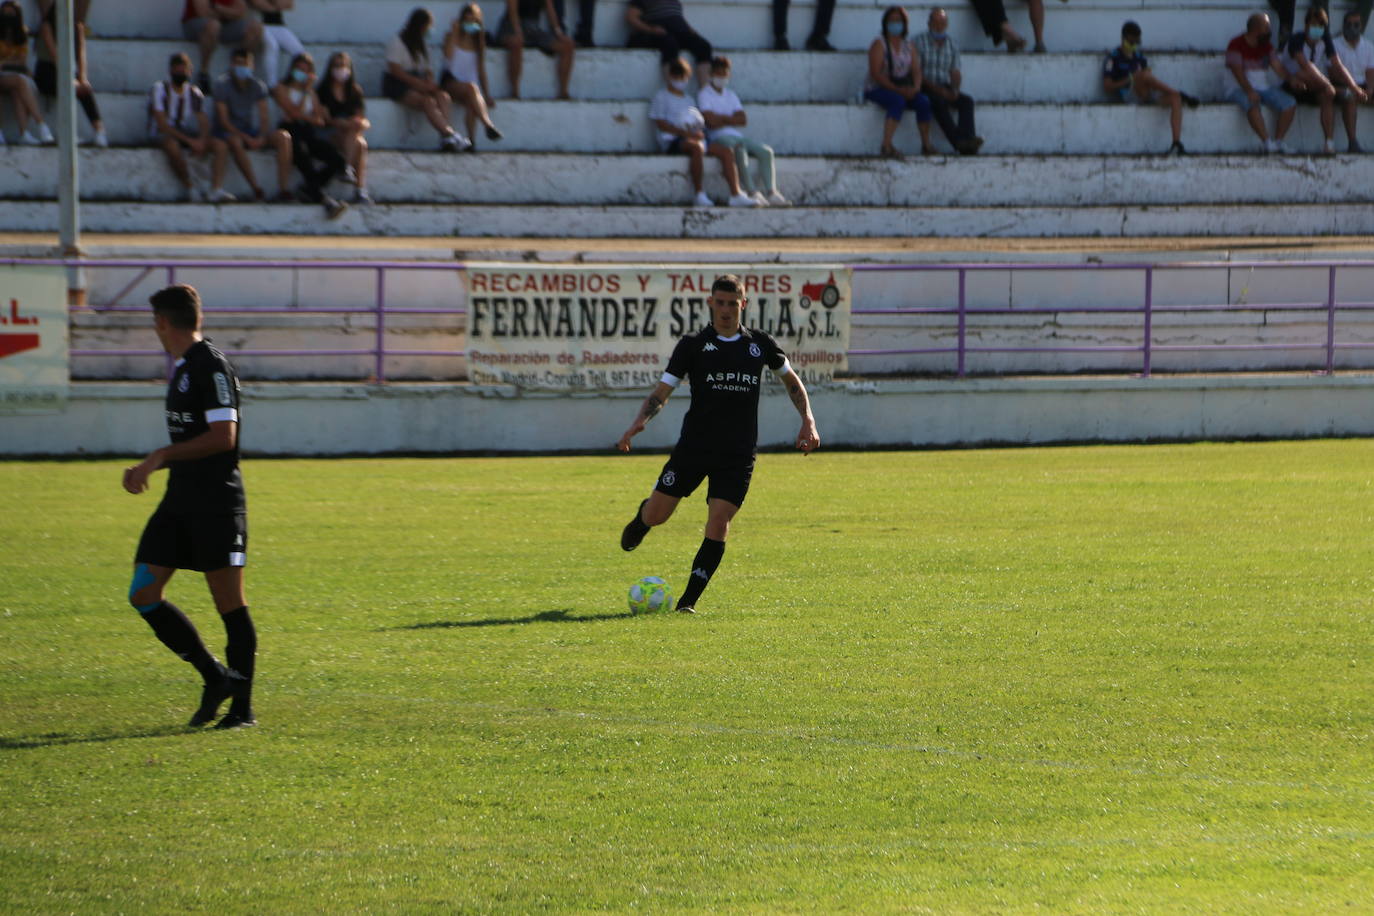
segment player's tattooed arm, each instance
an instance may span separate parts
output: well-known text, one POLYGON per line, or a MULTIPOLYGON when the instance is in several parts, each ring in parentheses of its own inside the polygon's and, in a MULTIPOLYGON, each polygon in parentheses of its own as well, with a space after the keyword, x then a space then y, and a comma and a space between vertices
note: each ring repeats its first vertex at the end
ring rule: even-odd
POLYGON ((819 446, 820 440, 811 408, 808 394, 799 376, 792 369, 783 376, 783 381, 791 400, 802 419, 802 425, 796 440, 796 447, 807 454, 819 446))
POLYGON ((630 448, 630 440, 645 428, 647 422, 660 412, 673 391, 673 387, 660 381, 642 404, 632 424, 625 432, 617 443, 617 448, 623 452, 628 452, 630 448))

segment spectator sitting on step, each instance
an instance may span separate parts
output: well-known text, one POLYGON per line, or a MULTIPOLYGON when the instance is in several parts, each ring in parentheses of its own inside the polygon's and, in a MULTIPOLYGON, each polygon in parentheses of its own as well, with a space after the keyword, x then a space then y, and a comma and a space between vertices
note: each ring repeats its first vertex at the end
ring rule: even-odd
POLYGON ((1117 102, 1147 104, 1156 103, 1170 110, 1170 122, 1173 140, 1166 155, 1183 155, 1187 152, 1181 142, 1182 108, 1184 104, 1196 110, 1200 101, 1192 96, 1174 89, 1155 77, 1140 49, 1142 33, 1140 26, 1133 21, 1128 21, 1121 27, 1121 45, 1107 53, 1103 66, 1102 85, 1108 96, 1117 102))
POLYGON ((908 40, 909 16, 900 6, 890 6, 884 12, 882 18, 882 34, 871 44, 868 54, 868 70, 865 98, 885 109, 884 134, 879 154, 885 158, 901 159, 902 155, 892 143, 896 129, 905 111, 915 110, 923 155, 931 155, 936 152, 930 138, 931 107, 928 97, 922 93, 922 73, 920 59, 912 42, 908 40))
POLYGON ((344 171, 345 162, 338 149, 319 135, 319 129, 326 125, 325 111, 314 90, 314 64, 310 54, 299 54, 292 59, 291 68, 272 92, 283 119, 279 127, 290 135, 292 160, 304 179, 298 193, 304 200, 322 204, 329 219, 336 219, 348 209, 348 203, 337 200, 325 192, 330 179, 344 171))
POLYGON ((200 69, 196 84, 206 94, 211 93, 211 63, 216 47, 221 44, 234 48, 245 47, 256 52, 260 48, 263 35, 263 24, 251 16, 246 0, 185 0, 182 18, 183 36, 190 41, 197 42, 200 50, 200 69))
MULTIPOLYGON (((1004 42, 1009 53, 1018 53, 1026 47, 1027 41, 1010 26, 1003 0, 971 0, 985 33, 996 47, 1004 42)), ((1037 49, 1044 50, 1043 42, 1039 35, 1043 25, 1043 0, 1028 0, 1033 27, 1039 22, 1041 26, 1037 30, 1037 49)))
POLYGON ((526 44, 536 47, 547 56, 557 58, 558 100, 570 99, 569 84, 574 61, 575 42, 563 31, 552 0, 506 0, 507 9, 499 23, 497 38, 507 50, 507 66, 512 98, 520 99, 520 82, 523 66, 523 49, 526 44), (547 19, 548 27, 544 28, 539 20, 542 13, 547 19))
MULTIPOLYGON (((805 43, 806 50, 810 51, 831 52, 837 49, 828 42, 828 36, 832 21, 836 0, 817 0, 815 16, 812 29, 805 43)), ((772 0, 772 12, 774 39, 774 51, 791 51, 791 46, 787 36, 787 23, 790 0, 772 0)))
MULTIPOLYGON (((90 0, 75 0, 73 7, 74 60, 77 103, 81 105, 94 132, 94 142, 97 147, 108 147, 109 141, 87 73, 85 22, 89 11, 90 0)), ((40 94, 51 100, 57 95, 57 47, 56 0, 42 0, 40 25, 35 45, 36 59, 34 79, 40 94)))
MULTIPOLYGON (((36 86, 29 73, 27 62, 29 32, 24 23, 22 10, 15 0, 5 0, 0 6, 0 98, 7 95, 12 99, 16 120, 21 131, 20 142, 27 145, 51 144, 57 141, 44 121, 38 102, 36 86), (28 121, 33 119, 38 129, 37 137, 28 130, 28 121)), ((3 133, 0 133, 0 146, 4 143, 3 133)))
MULTIPOLYGON (((573 36, 576 46, 587 48, 595 47, 594 36, 595 0, 578 0, 579 14, 578 24, 573 36)), ((558 20, 562 25, 564 32, 568 32, 565 5, 564 0, 554 0, 554 5, 558 20)))
POLYGON ((691 54, 697 66, 698 88, 708 84, 713 51, 711 43, 694 30, 684 18, 683 4, 678 0, 630 0, 626 12, 626 21, 630 29, 628 46, 632 48, 654 48, 660 51, 661 62, 667 67, 679 59, 684 49, 691 54))
MULTIPOLYGON (((255 200, 263 201, 266 195, 258 182, 248 152, 271 146, 276 154, 279 191, 285 191, 289 182, 291 159, 291 139, 284 130, 269 130, 268 87, 254 75, 253 53, 244 47, 232 52, 230 70, 216 79, 213 85, 213 101, 215 116, 212 128, 212 136, 225 143, 237 166, 252 190, 255 200)), ((224 155, 216 155, 214 163, 210 201, 216 203, 233 201, 235 196, 223 189, 224 155)))
POLYGON ((182 200, 200 199, 201 192, 190 171, 185 152, 200 160, 213 151, 222 157, 224 143, 210 135, 210 121, 205 108, 205 96, 190 80, 191 62, 187 54, 179 52, 171 56, 169 63, 169 79, 155 83, 149 92, 147 130, 151 144, 162 149, 173 172, 183 189, 182 200))
POLYGON ((1344 17, 1341 37, 1334 41, 1336 52, 1354 84, 1338 91, 1338 98, 1342 105, 1343 118, 1348 141, 1348 153, 1359 153, 1364 152, 1357 139, 1356 129, 1359 104, 1374 101, 1374 44, 1362 37, 1362 19, 1357 11, 1352 10, 1344 17))
MULTIPOLYGON (((483 123, 488 139, 495 141, 503 136, 491 120, 488 109, 496 106, 489 95, 485 64, 486 37, 481 7, 474 1, 464 6, 445 37, 443 46, 446 64, 441 76, 440 83, 454 101, 465 108, 466 126, 469 138, 475 137, 476 124, 479 120, 483 123)), ((476 151, 475 144, 468 151, 476 151)))
POLYGON ((960 90, 962 82, 961 61, 958 50, 948 32, 948 16, 944 9, 937 7, 928 16, 928 30, 916 38, 915 45, 922 70, 922 90, 928 99, 933 117, 952 146, 961 154, 972 155, 978 152, 984 141, 976 135, 974 119, 974 100, 960 90), (957 123, 950 115, 951 105, 958 112, 957 123))
POLYGON ((291 57, 306 52, 302 42, 284 23, 284 13, 294 9, 294 0, 248 0, 253 8, 261 13, 263 30, 262 47, 262 60, 264 76, 268 85, 276 85, 279 80, 279 67, 280 55, 284 53, 291 57))
POLYGON ((330 56, 326 72, 317 87, 317 94, 326 112, 326 125, 320 133, 339 149, 347 164, 345 175, 356 185, 352 203, 357 204, 369 204, 373 202, 366 189, 368 144, 363 135, 372 125, 365 115, 365 101, 362 89, 355 77, 351 56, 341 51, 330 56))
POLYGON ((1336 96, 1336 84, 1347 88, 1355 84, 1342 64, 1329 31, 1327 13, 1323 8, 1313 6, 1305 17, 1303 32, 1292 35, 1279 58, 1287 74, 1283 89, 1300 103, 1318 107, 1324 139, 1323 155, 1334 155, 1334 108, 1336 96))
POLYGON ((1246 114, 1247 121, 1261 142, 1261 153, 1286 152, 1282 142, 1292 123, 1296 110, 1296 102, 1280 85, 1286 74, 1271 42, 1272 31, 1268 16, 1263 13, 1253 13, 1247 20, 1246 31, 1232 39, 1227 48, 1225 64, 1231 79, 1227 99, 1238 105, 1246 114), (1261 104, 1278 111, 1275 139, 1270 139, 1261 104))
POLYGON ((704 156, 708 154, 720 160, 722 171, 731 193, 729 206, 756 207, 758 202, 741 192, 734 156, 730 148, 718 143, 708 144, 705 135, 705 119, 686 94, 691 72, 685 60, 678 58, 667 65, 665 74, 666 86, 655 95, 649 108, 649 117, 656 128, 660 152, 671 155, 687 154, 689 161, 689 173, 695 192, 693 207, 710 207, 715 204, 703 189, 704 156))
POLYGON ((423 112, 440 137, 440 151, 459 153, 471 144, 455 130, 447 120, 451 97, 434 81, 426 40, 433 21, 432 15, 425 8, 417 8, 411 12, 403 30, 392 38, 386 48, 382 90, 384 96, 408 108, 423 112))
POLYGON ((746 136, 737 128, 747 126, 747 117, 739 97, 727 86, 731 75, 731 63, 728 57, 718 56, 712 61, 710 83, 699 91, 697 99, 698 107, 703 116, 709 143, 726 147, 732 150, 739 182, 744 194, 751 196, 761 206, 775 205, 784 206, 789 203, 777 188, 774 153, 771 147, 746 136), (759 187, 756 191, 749 169, 751 153, 758 159, 759 187))

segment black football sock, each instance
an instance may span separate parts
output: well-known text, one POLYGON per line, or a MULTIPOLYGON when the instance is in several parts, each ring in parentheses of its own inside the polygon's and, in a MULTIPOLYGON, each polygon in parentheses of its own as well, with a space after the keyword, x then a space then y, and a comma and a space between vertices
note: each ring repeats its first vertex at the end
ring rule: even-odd
POLYGON ((694 559, 687 586, 677 604, 678 608, 693 607, 706 587, 721 561, 725 548, 725 542, 705 537, 694 559))
POLYGON ((142 615, 153 630, 158 639, 174 653, 194 666, 206 684, 214 683, 223 677, 224 669, 206 649, 195 627, 179 608, 165 600, 156 607, 142 615))
POLYGON ((226 660, 231 678, 235 679, 235 689, 228 714, 252 719, 251 691, 255 665, 256 633, 247 605, 221 615, 228 639, 226 650, 226 660))
POLYGON ((643 522, 642 513, 644 506, 647 502, 647 499, 641 502, 637 508, 635 515, 629 526, 640 539, 649 532, 651 527, 643 522))

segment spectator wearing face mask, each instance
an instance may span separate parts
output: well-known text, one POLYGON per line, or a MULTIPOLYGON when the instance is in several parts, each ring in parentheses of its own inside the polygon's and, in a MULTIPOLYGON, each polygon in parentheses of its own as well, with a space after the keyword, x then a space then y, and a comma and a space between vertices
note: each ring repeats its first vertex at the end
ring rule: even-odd
POLYGON ((386 47, 382 89, 383 95, 405 107, 423 112, 440 137, 440 151, 459 153, 470 146, 470 142, 456 131, 447 120, 451 98, 434 79, 426 41, 433 22, 432 16, 427 9, 417 8, 410 15, 402 31, 392 38, 386 47))
MULTIPOLYGON (((485 64, 486 39, 482 10, 477 3, 471 2, 463 7, 444 39, 445 68, 441 75, 440 84, 455 102, 464 108, 468 136, 474 139, 477 121, 481 121, 485 128, 487 138, 493 141, 502 139, 503 134, 495 127, 488 110, 496 105, 489 95, 485 64)), ((475 141, 468 151, 475 151, 475 141)))
POLYGON ((1284 88, 1299 103, 1318 107, 1324 138, 1323 155, 1334 155, 1334 110, 1337 91, 1336 86, 1351 87, 1354 83, 1342 64, 1329 31, 1326 10, 1314 6, 1306 15, 1303 32, 1292 36, 1280 58, 1287 75, 1284 88))
POLYGON ((352 204, 370 205, 373 201, 367 190, 367 164, 368 144, 364 135, 371 125, 365 114, 365 102, 362 89, 355 77, 351 57, 345 52, 335 52, 330 58, 324 75, 315 91, 326 111, 326 124, 320 133, 337 147, 346 161, 345 175, 355 186, 352 204))
POLYGON ((1174 89, 1155 77, 1140 49, 1142 34, 1140 26, 1131 20, 1122 25, 1120 45, 1108 53, 1104 62, 1102 81, 1104 91, 1115 101, 1124 103, 1157 104, 1169 109, 1172 141, 1166 155, 1177 156, 1186 155, 1186 150, 1181 142, 1182 108, 1184 104, 1193 109, 1198 108, 1199 100, 1192 96, 1174 89))
POLYGON ((738 129, 747 125, 747 117, 739 97, 728 86, 731 74, 731 63, 728 57, 718 56, 712 61, 710 83, 698 92, 697 102, 704 119, 709 143, 726 147, 732 150, 741 190, 761 206, 785 206, 789 203, 777 188, 774 151, 770 147, 747 136, 738 129), (750 175, 750 155, 758 161, 758 188, 750 175))
POLYGON ((206 111, 205 98, 199 87, 190 82, 191 64, 189 56, 178 52, 169 59, 169 79, 154 84, 149 91, 147 132, 151 144, 162 149, 175 176, 182 187, 182 198, 187 201, 201 199, 204 193, 192 177, 186 158, 187 153, 200 160, 224 143, 210 136, 210 121, 206 111))
MULTIPOLYGON (((0 6, 0 98, 10 96, 21 133, 20 142, 26 145, 55 144, 55 138, 44 121, 37 99, 36 86, 29 73, 27 64, 29 32, 24 23, 22 11, 15 0, 5 0, 0 6), (36 136, 28 130, 29 120, 36 122, 38 132, 36 136)), ((3 133, 0 133, 0 146, 4 143, 3 133)))
POLYGON ((928 97, 922 93, 922 74, 920 58, 912 42, 908 40, 909 18, 903 7, 891 6, 884 11, 882 19, 882 35, 871 44, 868 55, 868 73, 865 98, 886 110, 880 156, 901 160, 902 155, 892 143, 896 129, 905 111, 915 110, 923 155, 932 155, 936 152, 930 140, 931 107, 928 97))
POLYGON ((294 9, 294 0, 248 0, 252 8, 260 12, 263 32, 262 43, 262 55, 263 71, 268 85, 275 85, 278 81, 280 55, 285 53, 289 58, 306 52, 303 43, 284 23, 284 14, 294 9))
POLYGON ((1341 36, 1334 41, 1336 51, 1353 84, 1338 90, 1338 98, 1342 106, 1343 119, 1348 141, 1348 153, 1364 152, 1356 137, 1358 106, 1374 101, 1374 44, 1362 37, 1362 20, 1358 12, 1352 11, 1345 15, 1341 36))
POLYGON ((728 205, 739 207, 758 206, 753 198, 743 194, 739 182, 734 156, 730 148, 718 143, 708 144, 705 134, 705 119, 686 94, 691 72, 685 60, 678 58, 665 67, 666 86, 655 95, 649 108, 649 117, 656 129, 660 152, 670 155, 686 155, 689 159, 689 176, 694 188, 694 207, 711 207, 715 204, 703 189, 704 157, 708 154, 718 159, 731 194, 728 205))
MULTIPOLYGON (((91 0, 77 0, 73 5, 74 64, 76 69, 75 88, 77 101, 81 105, 94 132, 93 142, 98 147, 108 147, 109 141, 92 86, 88 79, 85 25, 91 0)), ((57 95, 57 49, 56 0, 43 0, 40 6, 42 16, 35 45, 36 59, 34 79, 40 94, 51 100, 57 95)))
MULTIPOLYGON (((1277 14, 1279 22, 1279 44, 1284 45, 1292 35, 1296 12, 1297 0, 1269 0, 1269 5, 1277 14)), ((1361 34, 1369 21, 1371 11, 1374 7, 1374 0, 1357 0, 1354 7, 1361 24, 1361 34)), ((1328 0, 1313 0, 1310 7, 1328 10, 1328 0)))
MULTIPOLYGON (((215 115, 212 136, 226 144, 237 166, 250 187, 256 200, 265 200, 265 194, 257 180, 248 152, 271 146, 276 152, 278 189, 285 190, 289 181, 291 158, 291 140, 284 131, 268 129, 268 105, 269 91, 266 85, 254 75, 253 56, 249 50, 241 47, 232 53, 230 70, 215 81, 213 96, 215 115)), ((234 201, 234 196, 222 188, 224 169, 224 157, 218 154, 215 158, 210 201, 217 203, 234 201)))
POLYGON ((322 205, 329 220, 338 219, 348 208, 348 204, 326 193, 329 182, 344 171, 346 163, 336 147, 320 136, 319 129, 326 125, 325 109, 315 93, 313 81, 315 66, 309 54, 301 54, 292 59, 290 70, 273 90, 273 95, 282 116, 280 127, 290 135, 292 146, 292 160, 304 180, 298 191, 302 199, 322 205))
POLYGON ((928 17, 928 30, 916 38, 915 45, 922 68, 922 90, 929 100, 932 115, 951 144, 961 155, 974 155, 981 149, 984 140, 976 135, 973 99, 961 91, 962 79, 961 62, 958 50, 948 32, 948 18, 945 10, 937 6, 928 17), (951 115, 951 107, 957 112, 957 123, 951 115))
POLYGON ((1274 49, 1269 18, 1265 13, 1254 13, 1248 18, 1245 32, 1232 39, 1227 48, 1225 62, 1231 85, 1226 97, 1245 112, 1247 121, 1260 141, 1262 154, 1287 152, 1282 142, 1293 121, 1296 111, 1296 101, 1280 87, 1286 73, 1274 49), (1264 118, 1261 104, 1278 112, 1275 137, 1271 140, 1264 118))

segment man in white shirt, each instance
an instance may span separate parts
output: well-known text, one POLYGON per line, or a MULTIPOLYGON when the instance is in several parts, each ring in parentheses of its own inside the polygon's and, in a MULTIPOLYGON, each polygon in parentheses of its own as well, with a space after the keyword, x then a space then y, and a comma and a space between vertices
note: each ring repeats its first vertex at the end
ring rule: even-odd
POLYGON ((1363 152, 1356 135, 1358 104, 1371 102, 1370 90, 1374 88, 1374 44, 1362 37, 1363 24, 1358 11, 1352 10, 1344 18, 1341 36, 1334 40, 1335 50, 1353 84, 1340 90, 1337 95, 1343 109, 1343 119, 1348 141, 1348 152, 1353 153, 1363 152))
POLYGON ((738 95, 728 87, 731 71, 731 62, 726 56, 716 56, 711 63, 711 78, 698 94, 698 108, 702 112, 710 142, 732 149, 741 189, 761 206, 775 205, 784 206, 789 203, 777 188, 773 148, 746 136, 737 128, 747 126, 747 118, 738 95), (756 188, 749 169, 751 154, 758 159, 759 188, 756 188))

